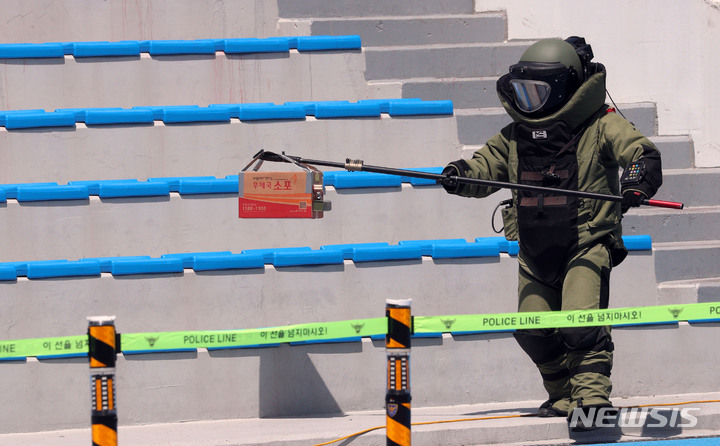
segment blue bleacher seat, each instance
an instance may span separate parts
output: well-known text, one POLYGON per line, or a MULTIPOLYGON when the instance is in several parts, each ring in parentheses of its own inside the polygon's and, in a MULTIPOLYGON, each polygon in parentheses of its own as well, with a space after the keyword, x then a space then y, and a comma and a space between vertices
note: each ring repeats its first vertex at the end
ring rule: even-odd
POLYGON ((99 191, 98 196, 101 198, 138 197, 143 196, 166 196, 170 193, 168 184, 161 182, 131 182, 101 181, 99 185, 99 191))
POLYGON ((367 243, 347 244, 343 244, 325 245, 321 246, 320 250, 327 250, 338 251, 342 253, 344 259, 348 260, 352 260, 355 250, 359 248, 366 247, 386 247, 390 244, 382 242, 384 243, 367 243))
POLYGON ((231 117, 229 110, 218 107, 208 107, 204 108, 196 107, 169 107, 164 110, 163 122, 168 123, 180 123, 203 122, 229 122, 231 117))
POLYGON ((110 272, 114 275, 154 274, 159 273, 182 273, 184 269, 183 266, 183 260, 178 258, 150 258, 146 259, 140 258, 135 259, 129 258, 123 258, 110 261, 111 265, 110 272))
POLYGON ((650 235, 626 235, 622 237, 626 248, 630 251, 652 250, 652 240, 650 235))
POLYGON ((341 251, 325 250, 310 250, 308 251, 294 251, 276 252, 273 264, 276 267, 311 265, 344 264, 344 256, 341 251))
POLYGON ((375 103, 354 103, 332 102, 319 102, 315 109, 315 117, 320 118, 360 117, 379 117, 381 114, 380 109, 380 105, 375 103))
MULTIPOLYGON (((263 268, 268 264, 279 267, 321 265, 341 265, 347 259, 358 263, 367 262, 401 260, 420 260, 424 255, 436 259, 498 257, 501 251, 513 255, 517 254, 517 242, 509 242, 502 237, 480 237, 469 243, 463 239, 405 240, 396 245, 385 243, 368 243, 325 245, 316 251, 308 247, 296 247, 243 250, 239 255, 229 251, 164 254, 159 259, 148 256, 132 256, 85 258, 75 261, 70 261, 63 259, 8 262, 0 262, 0 281, 12 281, 25 275, 28 279, 39 279, 55 277, 98 276, 102 273, 118 275, 169 273, 181 273, 186 269, 193 269, 198 272, 218 270, 263 268)), ((629 250, 652 250, 651 237, 644 235, 623 236, 629 250)))
POLYGON ((381 261, 388 260, 420 260, 422 257, 422 251, 420 246, 414 245, 390 245, 383 247, 375 247, 369 246, 363 247, 359 247, 354 251, 352 261, 357 262, 381 261))
MULTIPOLYGON (((127 109, 115 107, 95 108, 76 108, 58 109, 52 112, 47 112, 41 109, 0 111, 0 124, 9 129, 44 127, 73 126, 79 122, 89 125, 122 124, 150 124, 157 120, 167 123, 213 122, 230 122, 232 117, 243 121, 277 119, 303 119, 307 116, 314 116, 318 118, 347 118, 378 117, 386 110, 391 110, 395 103, 411 104, 404 109, 403 116, 427 114, 428 110, 440 110, 433 104, 439 101, 380 99, 382 100, 364 100, 353 103, 346 101, 314 101, 286 102, 281 105, 270 103, 224 104, 212 104, 206 108, 195 105, 149 106, 137 106, 127 109)), ((448 104, 443 110, 452 115, 452 102, 448 104)))
POLYGON ((68 55, 76 57, 138 56, 142 53, 148 53, 152 56, 194 54, 213 54, 217 51, 223 51, 229 54, 239 54, 273 52, 287 52, 291 49, 302 51, 347 50, 362 48, 360 35, 341 35, 339 36, 300 36, 256 38, 205 39, 187 40, 145 40, 66 42, 0 44, 0 59, 37 58, 59 58, 68 55))
POLYGON ((336 50, 359 49, 361 48, 361 39, 359 35, 347 35, 343 36, 297 36, 295 45, 293 47, 300 51, 336 50))
POLYGON ((398 187, 402 186, 402 177, 393 175, 369 172, 341 171, 333 172, 332 179, 332 185, 337 189, 356 188, 379 187, 398 187))
POLYGON ((74 114, 75 118, 75 122, 85 122, 87 114, 92 111, 97 110, 115 110, 113 111, 122 110, 122 108, 118 107, 115 108, 72 108, 56 109, 55 112, 69 112, 74 114))
POLYGON ((200 39, 198 40, 155 40, 145 41, 140 43, 140 51, 148 53, 153 56, 160 55, 202 54, 214 54, 216 51, 216 41, 209 39, 200 39))
POLYGON ((20 202, 58 200, 85 200, 89 198, 89 191, 87 186, 83 185, 59 185, 43 186, 28 185, 24 186, 18 186, 16 199, 20 202))
POLYGON ((85 260, 81 261, 50 261, 28 262, 26 275, 28 279, 36 279, 58 277, 87 276, 99 276, 101 273, 100 262, 93 260, 85 260))
POLYGON ((408 240, 400 241, 398 245, 409 246, 419 246, 421 250, 422 256, 428 256, 432 255, 433 250, 434 246, 441 245, 441 244, 448 245, 454 245, 467 244, 467 241, 465 239, 455 238, 457 239, 452 239, 408 240))
POLYGON ((263 254, 257 253, 243 253, 239 254, 220 254, 209 256, 205 255, 195 258, 193 269, 196 271, 212 271, 217 270, 240 269, 263 268, 266 262, 263 254))
POLYGON ((311 251, 311 247, 289 247, 287 248, 278 248, 260 249, 256 249, 242 250, 241 253, 244 254, 253 254, 260 255, 264 258, 265 263, 270 264, 274 263, 276 255, 279 253, 291 253, 306 252, 311 251))
POLYGON ((306 119, 306 111, 304 107, 300 105, 287 104, 279 105, 261 105, 263 104, 249 105, 241 105, 239 112, 239 119, 244 121, 255 120, 284 119, 306 119))
POLYGON ((17 272, 16 268, 12 265, 8 265, 6 264, 0 263, 0 281, 12 281, 17 279, 17 272))
POLYGON ((431 256, 435 259, 453 258, 486 257, 497 257, 500 253, 500 247, 496 244, 479 243, 451 244, 444 244, 440 243, 433 246, 431 256))
POLYGON ((72 53, 74 57, 96 57, 119 56, 140 56, 140 43, 137 41, 120 41, 118 42, 75 42, 71 45, 73 49, 72 53))
POLYGON ((0 59, 36 58, 56 58, 64 56, 64 51, 63 44, 58 42, 59 43, 26 43, 4 44, 0 44, 0 59))
POLYGON ((221 255, 228 255, 233 254, 229 251, 221 251, 219 252, 210 252, 188 253, 181 253, 165 254, 161 256, 161 258, 180 259, 183 265, 183 268, 192 269, 194 265, 197 258, 208 256, 211 257, 221 255))
POLYGON ((82 261, 96 261, 99 263, 101 272, 104 273, 110 273, 112 269, 112 263, 117 260, 137 260, 150 259, 150 256, 123 256, 119 257, 105 257, 93 258, 79 259, 82 261))
POLYGON ((54 127, 75 126, 76 120, 75 113, 71 112, 41 112, 33 111, 23 112, 19 111, 11 114, 5 114, 4 125, 6 129, 19 129, 45 127, 54 127))
POLYGON ((330 106, 342 104, 350 104, 350 101, 291 101, 289 102, 285 102, 285 105, 302 106, 305 110, 305 114, 308 116, 315 116, 318 105, 323 104, 327 104, 330 106))
POLYGON ((446 100, 440 100, 438 101, 400 101, 390 102, 388 114, 392 116, 431 115, 449 115, 453 114, 453 105, 452 101, 446 100))
POLYGON ((177 192, 182 195, 199 194, 233 193, 237 195, 239 188, 238 179, 228 179, 230 178, 216 179, 187 178, 180 181, 177 192))
POLYGON ((86 111, 85 120, 85 125, 92 125, 117 124, 151 124, 155 121, 152 110, 130 109, 100 109, 92 110, 86 111))
POLYGON ((59 185, 55 182, 45 182, 41 183, 24 183, 4 184, 0 184, 0 190, 2 190, 6 198, 13 199, 18 199, 18 192, 19 188, 27 186, 28 187, 46 187, 55 186, 59 185))
POLYGON ((290 47, 288 38, 276 37, 278 38, 266 38, 262 39, 256 38, 249 38, 227 39, 225 41, 224 49, 225 53, 230 54, 260 53, 275 52, 288 52, 290 47))

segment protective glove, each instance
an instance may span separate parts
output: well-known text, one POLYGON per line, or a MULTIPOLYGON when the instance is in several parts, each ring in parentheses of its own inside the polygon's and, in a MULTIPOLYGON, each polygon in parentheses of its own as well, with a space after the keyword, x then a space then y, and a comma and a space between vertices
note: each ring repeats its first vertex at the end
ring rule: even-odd
POLYGON ((446 191, 451 194, 457 193, 458 189, 458 182, 450 177, 459 175, 457 168, 453 165, 447 165, 442 172, 442 175, 446 177, 441 179, 436 180, 436 183, 441 184, 446 191))
POLYGON ((627 212, 631 207, 639 207, 643 200, 647 198, 646 195, 641 192, 634 190, 628 190, 623 192, 621 205, 621 209, 623 214, 627 212))

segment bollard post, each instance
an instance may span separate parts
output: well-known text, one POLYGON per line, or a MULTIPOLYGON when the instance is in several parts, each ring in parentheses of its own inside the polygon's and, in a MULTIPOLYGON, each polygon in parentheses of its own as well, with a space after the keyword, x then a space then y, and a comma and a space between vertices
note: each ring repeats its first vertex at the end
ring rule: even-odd
POLYGON ((388 329, 386 337, 387 372, 386 409, 386 428, 387 446, 411 446, 411 421, 410 364, 410 344, 412 327, 411 308, 411 299, 402 299, 398 300, 386 299, 386 314, 388 321, 388 329))
POLYGON ((100 316, 98 317, 88 317, 88 335, 89 347, 88 351, 92 401, 91 415, 92 431, 92 446, 117 446, 117 412, 115 396, 115 370, 117 350, 117 337, 114 322, 116 316, 100 316))

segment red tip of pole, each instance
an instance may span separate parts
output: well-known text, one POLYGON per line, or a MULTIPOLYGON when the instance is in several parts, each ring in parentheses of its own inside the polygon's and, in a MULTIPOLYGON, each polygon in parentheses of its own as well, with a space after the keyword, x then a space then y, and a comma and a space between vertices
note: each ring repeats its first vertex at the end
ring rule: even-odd
POLYGON ((684 204, 679 202, 672 202, 668 201, 656 200, 648 199, 650 200, 643 200, 642 204, 645 205, 657 207, 667 208, 681 210, 684 208, 684 204))

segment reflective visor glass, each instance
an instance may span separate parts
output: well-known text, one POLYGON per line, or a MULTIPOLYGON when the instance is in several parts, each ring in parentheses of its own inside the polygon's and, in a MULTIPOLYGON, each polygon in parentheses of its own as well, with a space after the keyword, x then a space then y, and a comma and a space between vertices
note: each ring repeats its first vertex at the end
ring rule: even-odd
POLYGON ((548 83, 540 81, 520 79, 509 80, 514 90, 516 104, 522 111, 530 113, 538 110, 546 103, 550 96, 551 87, 548 83))

